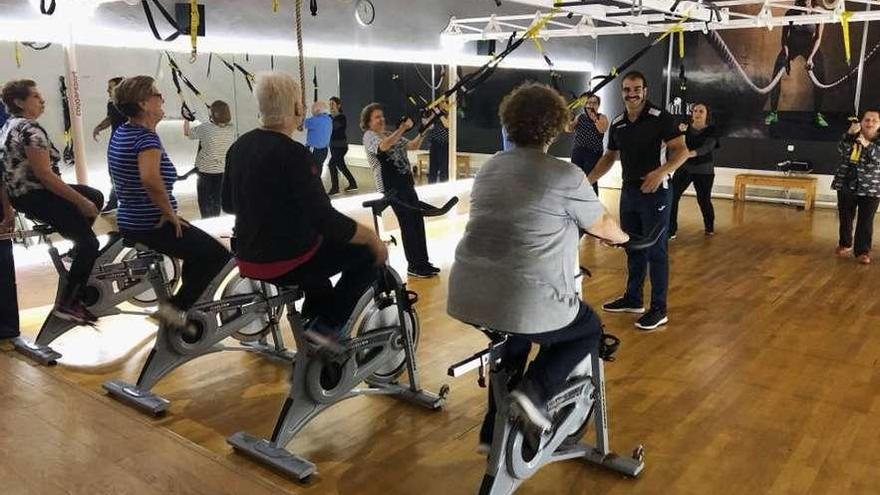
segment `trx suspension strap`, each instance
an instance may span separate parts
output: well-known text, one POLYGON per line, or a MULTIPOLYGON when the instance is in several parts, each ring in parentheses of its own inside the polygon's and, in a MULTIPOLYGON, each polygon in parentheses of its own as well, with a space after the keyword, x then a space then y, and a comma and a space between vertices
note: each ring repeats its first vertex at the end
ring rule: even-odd
POLYGON ((182 31, 176 21, 158 0, 152 0, 153 4, 157 7, 164 18, 175 30, 175 32, 164 38, 159 34, 149 2, 151 0, 142 0, 141 3, 150 28, 155 39, 162 41, 173 41, 180 35, 182 31))
POLYGON ((227 61, 221 56, 218 53, 217 56, 221 61, 233 74, 238 71, 244 76, 246 84, 251 92, 253 92, 253 84, 255 80, 254 74, 249 71, 236 62, 231 63, 227 61))
POLYGON ((652 48, 658 44, 671 34, 681 29, 683 24, 688 19, 688 15, 686 12, 681 21, 668 29, 649 43, 644 46, 618 66, 612 68, 609 74, 595 77, 601 80, 597 85, 590 90, 586 96, 577 99, 569 103, 569 108, 574 109, 584 105, 588 97, 596 93, 614 80, 622 72, 626 70, 649 51, 652 48))
POLYGON ((174 84, 179 98, 181 102, 181 117, 190 122, 195 120, 195 114, 188 105, 184 97, 180 83, 182 81, 193 94, 210 110, 210 106, 205 100, 199 91, 185 75, 169 53, 165 52, 171 72, 173 84, 174 84))
POLYGON ((71 118, 69 105, 69 101, 66 83, 64 76, 59 76, 60 89, 62 101, 63 118, 64 128, 64 138, 65 146, 62 153, 63 158, 66 164, 70 165, 74 163, 75 159, 71 129, 71 118))
POLYGON ((310 0, 310 12, 312 16, 317 16, 318 12, 318 9, 317 0, 310 0))
POLYGON ((313 67, 313 79, 314 95, 313 102, 317 102, 318 101, 319 93, 318 83, 317 72, 317 65, 316 65, 314 66, 313 67))
POLYGON ((17 68, 21 69, 22 63, 22 58, 20 44, 18 41, 14 42, 14 54, 17 68))
POLYGON ((280 4, 280 0, 273 0, 273 4, 272 7, 273 13, 277 13, 279 10, 280 4))
POLYGON ((43 15, 50 16, 54 14, 56 7, 56 0, 51 0, 47 8, 46 0, 40 0, 40 10, 43 15))
POLYGON ((190 24, 189 28, 191 47, 191 52, 190 63, 194 63, 197 58, 197 46, 198 28, 201 22, 197 1, 199 0, 190 0, 190 24))

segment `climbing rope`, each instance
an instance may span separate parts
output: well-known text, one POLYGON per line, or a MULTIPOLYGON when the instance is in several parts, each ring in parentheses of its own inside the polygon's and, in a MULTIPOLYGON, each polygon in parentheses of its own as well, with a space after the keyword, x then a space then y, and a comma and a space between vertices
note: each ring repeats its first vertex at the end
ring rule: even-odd
POLYGON ((306 100, 305 79, 305 69, 303 43, 302 22, 302 0, 296 0, 295 12, 297 44, 298 50, 298 55, 299 75, 301 87, 301 100, 304 107, 306 100))

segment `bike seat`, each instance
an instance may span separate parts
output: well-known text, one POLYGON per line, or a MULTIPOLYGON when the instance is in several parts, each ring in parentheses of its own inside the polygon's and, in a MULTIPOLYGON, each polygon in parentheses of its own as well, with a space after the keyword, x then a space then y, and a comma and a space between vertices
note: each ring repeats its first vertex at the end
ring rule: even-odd
POLYGON ((147 246, 134 241, 127 238, 123 238, 122 242, 124 247, 131 248, 136 250, 140 252, 149 252, 154 250, 147 246))

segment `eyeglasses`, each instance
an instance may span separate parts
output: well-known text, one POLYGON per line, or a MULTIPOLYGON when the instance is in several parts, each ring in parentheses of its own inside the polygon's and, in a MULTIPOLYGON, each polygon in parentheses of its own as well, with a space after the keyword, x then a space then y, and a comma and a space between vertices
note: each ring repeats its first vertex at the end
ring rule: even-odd
POLYGON ((164 102, 164 98, 162 94, 157 92, 155 92, 151 94, 151 97, 157 97, 163 100, 164 102))

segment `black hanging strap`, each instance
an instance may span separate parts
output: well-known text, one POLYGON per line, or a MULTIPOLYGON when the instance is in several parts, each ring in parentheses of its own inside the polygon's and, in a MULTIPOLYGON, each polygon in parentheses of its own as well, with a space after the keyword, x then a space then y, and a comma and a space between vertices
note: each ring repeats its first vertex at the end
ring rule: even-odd
POLYGON ((162 41, 173 41, 183 32, 176 21, 158 0, 152 0, 153 4, 157 7, 162 15, 166 20, 176 31, 164 39, 158 31, 148 0, 142 0, 142 5, 150 28, 155 39, 162 41))
POLYGON ((46 0, 40 0, 40 10, 43 15, 50 16, 54 14, 56 7, 56 0, 51 0, 47 8, 46 4, 46 0))

